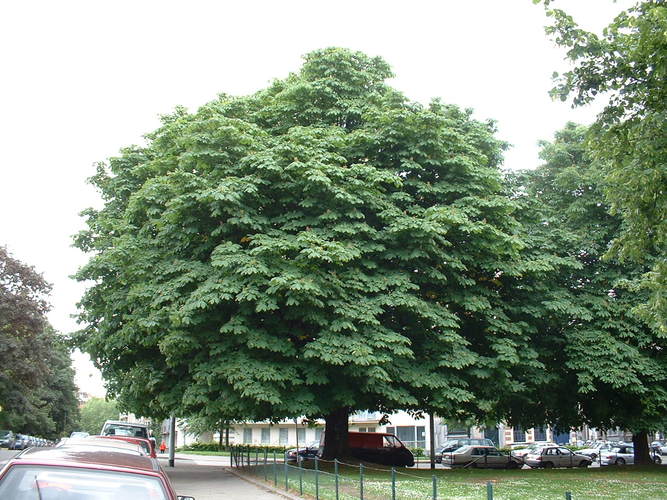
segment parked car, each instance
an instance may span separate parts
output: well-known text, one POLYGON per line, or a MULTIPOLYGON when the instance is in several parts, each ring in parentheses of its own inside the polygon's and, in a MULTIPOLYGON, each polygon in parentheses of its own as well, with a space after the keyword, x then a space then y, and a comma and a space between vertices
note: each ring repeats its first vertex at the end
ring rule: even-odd
POLYGON ((536 443, 533 443, 525 447, 520 448, 512 449, 511 454, 516 457, 522 459, 527 455, 533 453, 542 448, 546 446, 557 446, 556 443, 540 442, 536 443))
POLYGON ((577 453, 583 455, 588 456, 592 461, 596 461, 601 454, 611 449, 611 445, 607 442, 601 441, 592 444, 588 447, 583 449, 578 450, 577 453))
POLYGON ((436 463, 442 463, 442 458, 444 454, 450 453, 458 449, 463 446, 475 445, 486 446, 494 446, 494 442, 489 439, 462 438, 458 439, 447 440, 443 445, 435 450, 435 459, 436 463))
POLYGON ((480 445, 476 446, 463 446, 452 452, 442 455, 442 464, 454 467, 490 468, 519 469, 523 464, 521 460, 515 457, 497 450, 494 446, 484 446, 480 445))
POLYGON ((141 445, 118 440, 108 439, 100 437, 87 437, 89 438, 75 439, 70 438, 57 443, 56 448, 78 449, 92 451, 112 451, 116 452, 142 456, 150 456, 141 445))
POLYGON ((115 435, 131 437, 138 437, 148 439, 150 438, 150 434, 148 426, 146 424, 107 420, 104 424, 100 434, 104 436, 115 435))
POLYGON ((22 450, 27 448, 31 446, 31 441, 28 435, 21 434, 17 434, 15 438, 13 446, 10 446, 9 449, 16 450, 22 450))
POLYGON ((573 467, 589 467, 592 463, 591 459, 587 456, 575 453, 566 448, 554 446, 540 448, 528 454, 524 458, 524 463, 533 468, 573 467))
POLYGON ((0 498, 18 500, 75 498, 80 499, 108 499, 195 500, 191 497, 177 496, 169 480, 156 459, 141 455, 137 456, 109 451, 103 453, 75 448, 62 447, 58 448, 34 448, 22 452, 8 461, 0 471, 0 498))
MULTIPOLYGON (((632 445, 623 444, 625 445, 618 446, 606 451, 601 454, 600 464, 603 466, 612 465, 634 465, 634 449, 632 445)), ((651 452, 651 457, 654 463, 661 464, 662 462, 661 456, 657 453, 651 452)))
POLYGON ((10 430, 0 430, 0 447, 5 447, 11 449, 13 449, 15 441, 15 434, 10 430))
POLYGON ((611 448, 601 455, 601 459, 600 461, 601 465, 617 465, 634 464, 634 448, 628 444, 611 448))
POLYGON ((119 436, 94 436, 95 438, 121 441, 141 446, 144 451, 146 455, 150 456, 153 458, 157 458, 154 442, 148 439, 142 438, 119 436))
MULTIPOLYGON (((348 432, 348 449, 351 456, 360 460, 379 464, 397 466, 413 466, 415 462, 413 454, 395 435, 388 433, 352 432, 348 432)), ((325 433, 322 433, 318 455, 321 457, 325 441, 325 433)))
MULTIPOLYGON (((312 441, 303 448, 298 448, 298 455, 301 460, 313 459, 318 455, 320 443, 317 441, 312 441)), ((297 448, 294 448, 286 450, 285 455, 285 460, 290 461, 297 461, 297 448)))

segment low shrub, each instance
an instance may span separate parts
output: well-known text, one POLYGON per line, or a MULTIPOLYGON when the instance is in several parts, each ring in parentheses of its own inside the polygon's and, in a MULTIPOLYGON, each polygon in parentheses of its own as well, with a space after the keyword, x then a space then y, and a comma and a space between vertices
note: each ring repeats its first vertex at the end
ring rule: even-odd
POLYGON ((252 444, 244 445, 233 445, 227 446, 223 445, 221 446, 217 443, 213 442, 207 443, 196 442, 180 448, 178 449, 182 451, 213 451, 217 452, 222 451, 230 451, 233 449, 239 449, 250 450, 252 453, 256 451, 264 452, 266 450, 271 453, 273 452, 282 453, 286 450, 286 446, 250 445, 252 444))

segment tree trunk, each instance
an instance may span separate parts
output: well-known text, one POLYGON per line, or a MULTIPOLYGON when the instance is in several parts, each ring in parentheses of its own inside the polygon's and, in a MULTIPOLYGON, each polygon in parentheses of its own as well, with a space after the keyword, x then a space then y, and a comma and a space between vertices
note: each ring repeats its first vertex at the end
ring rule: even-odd
POLYGON ((344 407, 336 410, 325 416, 325 437, 324 448, 322 458, 328 460, 332 460, 336 458, 340 459, 347 456, 348 446, 348 426, 349 408, 344 407))
POLYGON ((224 428, 221 426, 220 425, 219 432, 219 449, 222 449, 223 434, 224 428))
POLYGON ((647 431, 640 431, 633 434, 632 438, 634 450, 634 463, 640 465, 645 465, 652 464, 653 462, 649 452, 648 435, 647 431))
POLYGON ((228 422, 227 425, 225 429, 225 442, 227 447, 231 446, 230 445, 229 439, 230 429, 228 422))

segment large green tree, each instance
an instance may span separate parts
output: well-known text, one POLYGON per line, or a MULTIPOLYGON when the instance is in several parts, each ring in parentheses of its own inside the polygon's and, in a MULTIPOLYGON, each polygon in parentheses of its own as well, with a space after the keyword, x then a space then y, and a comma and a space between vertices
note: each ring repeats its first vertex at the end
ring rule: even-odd
POLYGON ((76 245, 92 256, 77 278, 94 282, 81 301, 83 329, 77 341, 102 370, 111 392, 136 413, 159 417, 175 410, 184 415, 209 415, 222 420, 280 418, 302 415, 326 418, 327 456, 344 454, 348 412, 360 409, 425 409, 460 418, 461 407, 490 408, 500 390, 513 391, 511 369, 523 363, 529 341, 504 313, 497 283, 519 272, 513 263, 523 243, 518 239, 513 202, 505 195, 499 168, 504 145, 494 137, 494 125, 473 120, 470 112, 434 100, 428 107, 411 102, 384 82, 392 74, 385 61, 335 47, 307 54, 302 70, 248 97, 221 96, 192 114, 180 109, 163 119, 163 126, 147 136, 148 145, 129 147, 100 167, 92 180, 106 202, 101 210, 86 210, 88 229, 76 237, 76 245))
POLYGON ((642 276, 641 283, 650 293, 637 310, 667 336, 667 37, 667 2, 663 0, 644 0, 618 15, 600 35, 583 30, 564 11, 550 8, 558 2, 546 1, 548 13, 554 21, 547 29, 559 46, 566 48, 572 68, 557 78, 557 85, 552 92, 563 99, 572 98, 576 107, 604 98, 606 105, 589 131, 588 146, 593 156, 605 166, 604 190, 613 212, 621 217, 623 224, 611 249, 612 254, 622 259, 629 259, 648 266, 647 272, 642 276))
POLYGON ((0 427, 46 437, 57 437, 68 431, 78 418, 77 388, 74 383, 74 371, 71 365, 70 352, 65 338, 53 330, 46 320, 46 314, 49 308, 48 297, 51 287, 34 269, 11 256, 5 247, 0 247, 0 361, 0 427))
POLYGON ((552 256, 555 265, 534 284, 534 276, 525 281, 531 293, 519 298, 523 312, 532 308, 542 313, 526 320, 540 333, 533 336, 541 367, 530 368, 516 375, 532 390, 508 398, 511 418, 536 423, 545 419, 564 428, 586 424, 603 428, 619 427, 632 430, 637 463, 650 463, 647 438, 648 431, 663 429, 667 421, 667 342, 656 325, 648 324, 636 314, 636 306, 645 302, 647 292, 632 285, 645 271, 642 266, 605 257, 607 250, 622 229, 622 219, 611 214, 603 192, 605 169, 590 153, 586 145, 587 127, 570 124, 557 133, 554 142, 543 142, 541 156, 545 163, 537 169, 516 174, 514 191, 525 200, 527 210, 523 219, 530 241, 552 256), (535 293, 536 286, 547 288, 535 293))
POLYGON ((120 411, 116 402, 112 400, 107 400, 100 398, 90 398, 82 407, 80 411, 80 425, 78 430, 85 431, 92 435, 99 435, 106 420, 118 420, 120 411))

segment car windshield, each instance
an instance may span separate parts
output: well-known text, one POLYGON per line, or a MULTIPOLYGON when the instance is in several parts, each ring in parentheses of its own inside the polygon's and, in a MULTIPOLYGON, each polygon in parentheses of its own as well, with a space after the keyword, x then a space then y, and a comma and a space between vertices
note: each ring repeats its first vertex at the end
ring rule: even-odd
POLYGON ((118 424, 107 424, 104 429, 104 435, 112 435, 133 437, 137 437, 148 438, 147 432, 146 428, 142 427, 128 425, 118 424))
POLYGON ((136 499, 169 500, 159 478, 137 474, 66 467, 16 465, 11 467, 0 483, 0 498, 18 500, 59 500, 65 498, 75 498, 79 500, 123 500, 136 499))
POLYGON ((401 447, 401 443, 400 442, 396 437, 388 435, 384 435, 386 436, 383 436, 384 440, 384 446, 385 448, 390 447, 401 447))
POLYGON ((4 438, 8 436, 9 435, 11 431, 7 430, 0 430, 0 438, 4 438))

